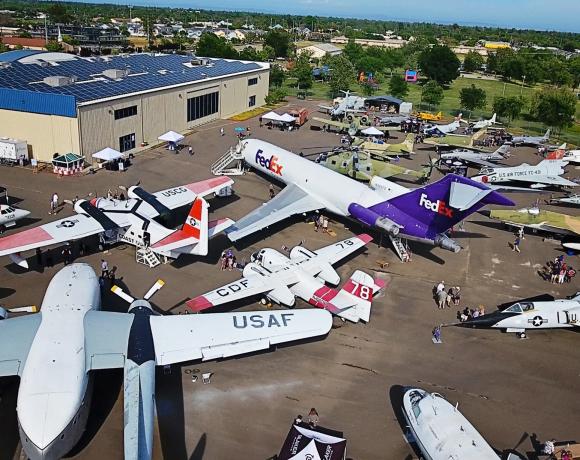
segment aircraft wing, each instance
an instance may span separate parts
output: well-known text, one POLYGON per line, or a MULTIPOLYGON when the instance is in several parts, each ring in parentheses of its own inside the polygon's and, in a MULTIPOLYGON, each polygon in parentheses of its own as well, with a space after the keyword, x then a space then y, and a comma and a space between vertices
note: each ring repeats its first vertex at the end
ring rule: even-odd
POLYGON ((20 375, 26 361, 30 347, 35 337, 42 318, 40 313, 23 316, 0 321, 0 377, 20 375))
POLYGON ((94 218, 84 214, 78 214, 35 227, 0 239, 0 256, 7 255, 60 243, 67 241, 75 240, 97 234, 102 232, 108 230, 129 225, 127 215, 123 213, 111 213, 105 216, 103 212, 103 216, 98 216, 94 218))
POLYGON ((336 120, 324 119, 326 118, 313 117, 312 120, 317 122, 320 123, 332 126, 339 128, 349 128, 350 125, 336 120))
POLYGON ((332 265, 348 256, 360 248, 372 241, 372 237, 367 234, 362 234, 327 246, 315 251, 317 257, 313 259, 314 264, 327 263, 332 265))
POLYGON ((192 310, 198 312, 215 306, 249 297, 277 289, 283 289, 290 285, 297 283, 299 280, 296 270, 285 270, 267 275, 265 270, 256 270, 256 275, 245 277, 190 300, 186 302, 187 306, 192 310))
POLYGON ((578 186, 578 184, 560 176, 526 176, 520 177, 518 176, 516 180, 524 182, 537 183, 541 183, 553 185, 574 187, 578 186))
POLYGON ((277 195, 267 203, 251 212, 239 220, 225 232, 229 239, 234 242, 246 236, 256 232, 282 220, 297 214, 305 213, 324 208, 322 204, 295 185, 288 185, 277 195))
POLYGON ((188 184, 160 191, 153 194, 158 201, 166 207, 170 209, 175 209, 192 203, 198 195, 203 197, 216 192, 225 187, 233 185, 233 180, 226 176, 221 176, 202 181, 188 184))
POLYGON ((200 359, 207 360, 222 358, 268 349, 272 345, 323 335, 330 331, 332 323, 332 315, 325 310, 309 309, 292 311, 246 312, 169 316, 153 316, 150 320, 157 365, 164 365, 200 359))
POLYGON ((125 360, 127 352, 130 330, 135 316, 131 314, 111 312, 95 310, 92 310, 86 313, 84 320, 85 338, 85 346, 86 366, 87 370, 93 370, 119 368, 124 367, 125 360))

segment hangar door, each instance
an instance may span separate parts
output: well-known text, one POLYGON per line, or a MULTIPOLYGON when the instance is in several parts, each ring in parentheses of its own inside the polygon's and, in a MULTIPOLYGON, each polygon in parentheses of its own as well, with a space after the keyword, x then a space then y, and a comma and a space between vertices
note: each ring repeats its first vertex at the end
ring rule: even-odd
POLYGON ((187 93, 187 121, 188 125, 193 126, 202 124, 211 121, 220 117, 220 108, 219 101, 220 95, 219 86, 206 89, 199 91, 187 93))

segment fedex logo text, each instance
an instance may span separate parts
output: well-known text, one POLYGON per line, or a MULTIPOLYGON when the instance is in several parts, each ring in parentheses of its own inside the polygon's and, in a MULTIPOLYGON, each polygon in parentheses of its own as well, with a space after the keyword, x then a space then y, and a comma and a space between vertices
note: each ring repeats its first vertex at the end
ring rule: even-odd
POLYGON ((282 176, 282 172, 283 166, 278 163, 277 164, 278 158, 276 155, 272 155, 269 159, 263 156, 263 151, 261 149, 257 151, 255 159, 256 164, 258 164, 263 167, 277 175, 282 176))
POLYGON ((420 202, 419 205, 425 207, 425 208, 437 213, 443 215, 448 218, 453 218, 453 211, 451 208, 447 207, 445 201, 438 200, 434 202, 428 199, 427 194, 423 193, 420 198, 420 202))

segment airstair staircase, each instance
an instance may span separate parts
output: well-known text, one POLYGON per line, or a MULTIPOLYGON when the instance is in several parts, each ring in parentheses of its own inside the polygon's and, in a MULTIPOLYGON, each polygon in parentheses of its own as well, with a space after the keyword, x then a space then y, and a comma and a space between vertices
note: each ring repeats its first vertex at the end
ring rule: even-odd
POLYGON ((395 251, 399 257, 402 262, 407 262, 411 261, 411 255, 407 243, 403 241, 400 237, 396 237, 389 235, 390 239, 395 251))
POLYGON ((232 147, 210 167, 212 174, 217 176, 220 175, 226 175, 230 176, 241 175, 244 173, 243 164, 243 153, 239 152, 237 149, 232 147), (231 165, 235 162, 235 165, 231 165))
POLYGON ((141 247, 143 248, 137 248, 136 253, 136 262, 148 266, 149 268, 153 268, 159 265, 161 262, 158 256, 149 248, 141 247))

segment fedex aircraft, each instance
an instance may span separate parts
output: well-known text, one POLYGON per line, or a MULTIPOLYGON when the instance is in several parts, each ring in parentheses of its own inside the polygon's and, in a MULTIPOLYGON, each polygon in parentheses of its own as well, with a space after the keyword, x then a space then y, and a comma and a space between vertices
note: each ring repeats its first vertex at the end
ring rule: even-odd
POLYGON ((370 186, 365 185, 267 142, 256 139, 248 139, 238 144, 238 152, 248 165, 276 180, 285 183, 286 187, 270 201, 239 220, 226 231, 230 240, 235 241, 291 216, 323 209, 338 215, 348 217, 367 226, 383 230, 391 237, 400 235, 410 239, 428 243, 455 252, 460 250, 460 245, 445 235, 445 231, 469 215, 488 204, 512 206, 513 202, 484 185, 456 175, 448 175, 435 183, 413 190, 376 176, 371 179, 370 186))

